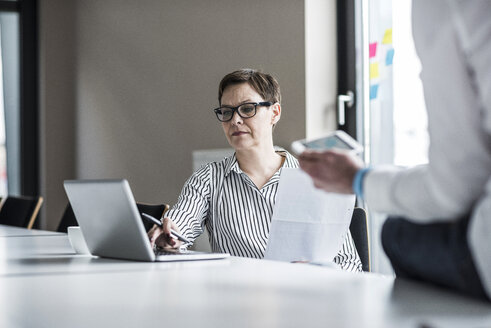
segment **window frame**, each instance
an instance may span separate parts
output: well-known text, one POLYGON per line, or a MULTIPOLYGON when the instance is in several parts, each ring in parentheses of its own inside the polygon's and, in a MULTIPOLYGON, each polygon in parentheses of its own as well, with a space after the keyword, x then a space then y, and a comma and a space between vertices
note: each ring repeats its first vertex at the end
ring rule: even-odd
POLYGON ((32 196, 39 195, 39 176, 39 99, 38 82, 39 78, 38 65, 38 21, 37 17, 38 9, 38 4, 37 0, 28 0, 10 1, 0 0, 0 12, 15 12, 19 13, 19 52, 20 56, 19 79, 19 112, 20 124, 19 128, 20 150, 20 161, 19 165, 20 175, 19 187, 21 195, 27 195, 32 196))

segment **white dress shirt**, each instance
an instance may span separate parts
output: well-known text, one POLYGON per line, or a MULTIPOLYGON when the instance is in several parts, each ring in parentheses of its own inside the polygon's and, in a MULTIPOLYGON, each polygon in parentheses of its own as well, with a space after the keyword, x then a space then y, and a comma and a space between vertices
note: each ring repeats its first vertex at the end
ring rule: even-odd
POLYGON ((487 294, 491 297, 491 71, 491 0, 413 0, 413 32, 416 48, 422 64, 422 78, 428 117, 428 126, 430 138, 429 164, 407 169, 385 168, 372 169, 365 177, 363 188, 364 197, 372 210, 404 216, 417 222, 454 220, 468 213, 472 213, 468 234, 471 252, 487 294))
MULTIPOLYGON (((203 232, 205 224, 209 234, 211 247, 214 252, 226 252, 236 256, 256 258, 263 258, 269 235, 271 220, 281 172, 281 167, 265 185, 259 188, 253 182, 240 168, 235 156, 235 154, 221 161, 209 163, 203 166, 192 175, 185 184, 179 197, 178 201, 166 215, 176 223, 181 231, 188 239, 193 240, 203 232)), ((333 261, 344 269, 350 271, 362 271, 362 265, 351 235, 348 230, 341 248, 333 261)), ((298 168, 298 161, 288 152, 278 153, 285 157, 282 168, 298 168)))

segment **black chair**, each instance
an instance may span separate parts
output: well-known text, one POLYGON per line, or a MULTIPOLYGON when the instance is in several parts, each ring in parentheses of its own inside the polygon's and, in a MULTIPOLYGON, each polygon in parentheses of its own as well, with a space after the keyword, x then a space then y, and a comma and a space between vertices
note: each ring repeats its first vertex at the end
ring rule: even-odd
POLYGON ((361 261, 363 271, 370 272, 371 268, 370 263, 370 250, 368 232, 368 227, 367 216, 366 211, 362 208, 355 208, 353 212, 351 223, 349 228, 361 261))
MULTIPOLYGON (((136 203, 139 213, 145 213, 154 217, 160 219, 169 207, 167 204, 155 204, 136 203)), ((68 226, 79 226, 70 203, 67 206, 60 222, 57 229, 58 232, 67 232, 68 226)), ((143 223, 146 231, 148 231, 152 228, 153 224, 147 220, 142 218, 143 223)))
MULTIPOLYGON (((165 204, 159 204, 155 205, 151 204, 139 203, 137 201, 137 205, 139 213, 144 213, 154 217, 155 218, 160 220, 164 214, 169 208, 169 205, 165 204)), ((142 217, 143 223, 144 223, 145 229, 147 232, 153 227, 153 223, 150 222, 142 217)))
POLYGON ((43 201, 43 197, 39 196, 8 196, 1 202, 0 217, 0 224, 27 228, 28 229, 32 228, 37 217, 43 201))
POLYGON ((78 223, 75 217, 75 215, 72 208, 70 203, 68 203, 65 209, 64 213, 60 222, 57 228, 57 232, 62 232, 67 233, 67 228, 70 226, 78 226, 78 223))

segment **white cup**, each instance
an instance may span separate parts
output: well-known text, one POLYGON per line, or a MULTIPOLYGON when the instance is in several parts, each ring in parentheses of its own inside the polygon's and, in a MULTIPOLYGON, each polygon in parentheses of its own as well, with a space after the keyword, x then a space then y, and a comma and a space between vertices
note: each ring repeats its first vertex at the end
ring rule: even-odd
POLYGON ((79 226, 69 226, 67 229, 68 237, 71 245, 74 250, 77 254, 90 254, 90 252, 87 246, 83 235, 81 230, 79 226))

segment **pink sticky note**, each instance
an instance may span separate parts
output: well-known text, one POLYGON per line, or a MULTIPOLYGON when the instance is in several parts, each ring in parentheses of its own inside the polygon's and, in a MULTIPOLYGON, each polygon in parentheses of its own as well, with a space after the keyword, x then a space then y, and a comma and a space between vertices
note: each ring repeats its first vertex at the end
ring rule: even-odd
POLYGON ((369 58, 375 57, 376 56, 377 42, 373 42, 375 43, 370 43, 369 46, 369 58))

